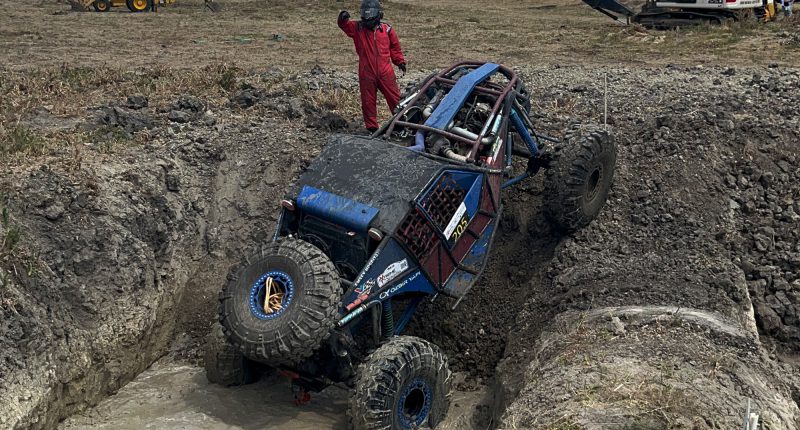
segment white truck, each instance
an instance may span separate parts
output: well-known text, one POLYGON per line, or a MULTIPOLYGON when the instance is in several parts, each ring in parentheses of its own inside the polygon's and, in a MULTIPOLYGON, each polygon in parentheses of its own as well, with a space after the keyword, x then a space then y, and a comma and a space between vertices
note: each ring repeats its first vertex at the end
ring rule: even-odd
POLYGON ((636 13, 616 0, 582 0, 593 8, 621 23, 625 24, 636 23, 651 28, 663 29, 681 27, 705 23, 720 24, 726 21, 735 21, 752 15, 762 21, 772 21, 775 17, 775 9, 774 0, 648 0, 642 7, 641 12, 636 13))

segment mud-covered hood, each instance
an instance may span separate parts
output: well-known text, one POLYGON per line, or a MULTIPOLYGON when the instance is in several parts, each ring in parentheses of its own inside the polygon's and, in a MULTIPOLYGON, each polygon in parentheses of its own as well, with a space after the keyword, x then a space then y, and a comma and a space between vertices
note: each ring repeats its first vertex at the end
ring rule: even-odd
POLYGON ((386 232, 394 231, 410 208, 410 203, 436 175, 439 170, 446 165, 394 144, 381 140, 345 135, 335 135, 330 138, 320 154, 308 168, 288 190, 287 197, 296 199, 305 185, 309 186, 374 207, 380 211, 372 224, 386 232))

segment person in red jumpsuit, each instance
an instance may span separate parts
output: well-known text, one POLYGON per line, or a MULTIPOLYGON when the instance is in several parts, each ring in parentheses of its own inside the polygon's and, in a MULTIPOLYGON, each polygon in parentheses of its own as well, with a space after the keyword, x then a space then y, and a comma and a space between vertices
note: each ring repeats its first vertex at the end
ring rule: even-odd
POLYGON ((399 101, 400 93, 392 63, 402 71, 406 73, 406 61, 403 55, 396 31, 389 24, 381 22, 383 15, 382 8, 378 0, 364 0, 360 7, 361 21, 355 22, 350 20, 350 14, 346 11, 341 11, 337 21, 338 25, 346 35, 353 39, 356 51, 359 58, 359 81, 362 109, 365 126, 370 132, 378 129, 379 125, 377 121, 377 90, 381 91, 387 101, 390 111, 394 111, 399 101))

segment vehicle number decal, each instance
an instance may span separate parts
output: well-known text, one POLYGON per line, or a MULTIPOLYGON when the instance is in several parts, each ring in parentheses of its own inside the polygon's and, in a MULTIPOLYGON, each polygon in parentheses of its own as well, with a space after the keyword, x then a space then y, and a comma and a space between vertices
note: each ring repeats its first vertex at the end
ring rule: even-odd
POLYGON ((464 202, 461 202, 456 212, 449 222, 444 232, 445 237, 449 240, 461 221, 466 212, 466 207, 464 202))
POLYGON ((408 269, 408 263, 407 259, 403 259, 403 260, 395 262, 386 267, 382 274, 378 276, 377 280, 378 288, 382 287, 396 278, 399 274, 408 269))
POLYGON ((452 236, 452 237, 448 239, 453 241, 453 242, 457 241, 466 230, 469 223, 469 219, 467 214, 464 214, 454 230, 452 236))

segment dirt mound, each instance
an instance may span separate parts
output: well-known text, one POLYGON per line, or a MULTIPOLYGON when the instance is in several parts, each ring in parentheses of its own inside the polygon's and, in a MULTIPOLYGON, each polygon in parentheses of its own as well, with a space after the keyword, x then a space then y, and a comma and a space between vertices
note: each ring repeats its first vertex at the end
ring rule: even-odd
POLYGON ((762 413, 762 422, 769 428, 795 428, 800 414, 783 374, 787 369, 769 360, 752 333, 740 329, 738 324, 707 312, 673 307, 607 307, 585 312, 569 312, 559 315, 539 337, 531 352, 533 360, 526 368, 526 385, 505 413, 500 428, 549 428, 558 424, 565 428, 629 428, 652 429, 704 428, 723 429, 739 428, 744 412, 742 399, 752 399, 762 413))
MULTIPOLYGON (((619 165, 610 202, 597 222, 559 244, 545 278, 517 318, 518 331, 512 334, 498 378, 505 400, 498 406, 511 405, 502 417, 500 427, 592 426, 599 423, 657 428, 731 428, 739 425, 747 398, 751 398, 775 428, 794 428, 800 417, 793 395, 797 381, 761 344, 776 341, 789 350, 798 347, 788 327, 795 309, 789 285, 795 281, 796 233, 790 231, 791 215, 785 215, 798 191, 796 154, 800 135, 800 123, 777 114, 774 107, 796 105, 799 100, 795 85, 763 80, 757 76, 795 75, 796 70, 737 70, 723 85, 717 77, 725 70, 671 68, 644 72, 621 69, 609 72, 609 123, 613 123, 619 147, 619 165), (614 310, 619 306, 669 306, 670 311, 629 324, 614 310), (773 242, 764 238, 773 229, 780 252, 768 252, 773 242), (704 318, 690 323, 681 317, 688 309, 704 318), (753 165, 757 158, 765 162, 756 174, 753 165), (770 192, 763 187, 771 178, 776 185, 770 192), (716 95, 710 98, 697 88, 708 88, 716 95)), ((584 71, 570 70, 557 76, 539 105, 563 117, 598 115, 603 98, 598 81, 584 71)))
MULTIPOLYGON (((270 236, 282 189, 325 138, 272 117, 263 117, 246 125, 197 123, 191 128, 173 127, 155 129, 155 140, 145 148, 126 149, 112 157, 95 154, 75 171, 55 163, 17 170, 2 178, 3 208, 8 215, 2 233, 12 228, 20 234, 15 249, 3 253, 0 292, 3 318, 0 333, 0 398, 5 407, 0 419, 3 428, 51 428, 60 418, 93 404, 128 381, 166 352, 177 331, 204 336, 215 312, 216 292, 228 267, 246 245, 265 240, 270 236)), ((130 115, 159 116, 178 110, 200 116, 209 106, 196 99, 182 98, 166 109, 132 110, 120 106, 111 109, 130 115)), ((105 125, 125 130, 127 123, 118 120, 105 125)), ((196 338, 186 344, 186 350, 196 350, 196 338)))
MULTIPOLYGON (((4 330, 0 336, 0 385, 0 396, 12 409, 0 418, 11 427, 50 428, 63 413, 70 413, 88 402, 95 402, 134 376, 160 355, 169 340, 174 325, 163 316, 176 304, 175 287, 184 283, 189 274, 183 264, 197 246, 192 239, 197 235, 198 213, 191 209, 191 193, 173 194, 166 189, 167 168, 178 166, 168 158, 140 156, 135 160, 111 161, 73 174, 53 169, 33 170, 17 175, 13 184, 5 183, 12 223, 20 225, 25 239, 20 245, 35 251, 35 255, 12 262, 11 272, 20 275, 2 285, 4 330)), ((184 178, 185 187, 191 190, 191 180, 184 178)))

